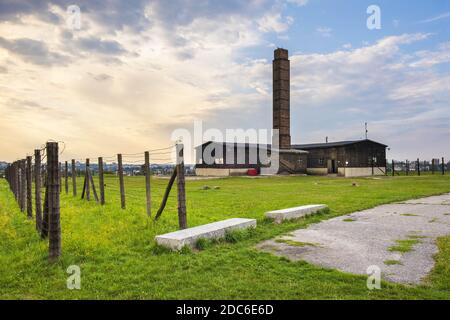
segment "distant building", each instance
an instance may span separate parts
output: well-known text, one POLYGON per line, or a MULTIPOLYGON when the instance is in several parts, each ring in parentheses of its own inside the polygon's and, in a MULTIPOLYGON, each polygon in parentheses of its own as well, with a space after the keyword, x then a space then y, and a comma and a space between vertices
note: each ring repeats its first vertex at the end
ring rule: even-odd
MULTIPOLYGON (((386 168, 386 145, 372 140, 362 140, 346 141, 312 144, 297 144, 291 145, 290 124, 290 63, 287 50, 279 48, 274 51, 273 70, 273 129, 278 129, 279 153, 279 173, 314 174, 321 175, 334 174, 347 177, 375 175, 385 174, 386 168)), ((272 145, 243 143, 215 142, 209 141, 196 147, 196 174, 204 176, 221 176, 246 174, 249 169, 254 169, 258 170, 269 165, 268 160, 260 158, 260 150, 270 155, 272 145)))

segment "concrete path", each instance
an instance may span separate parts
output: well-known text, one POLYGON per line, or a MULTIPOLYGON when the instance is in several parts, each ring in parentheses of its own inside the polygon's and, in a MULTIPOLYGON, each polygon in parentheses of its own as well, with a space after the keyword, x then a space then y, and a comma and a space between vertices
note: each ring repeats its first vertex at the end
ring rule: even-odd
POLYGON ((435 241, 437 237, 450 235, 450 194, 385 205, 339 217, 334 218, 312 225, 306 229, 299 229, 287 235, 260 243, 257 248, 294 260, 304 260, 310 263, 347 272, 366 275, 367 268, 372 265, 378 265, 382 272, 382 277, 386 280, 399 283, 418 284, 432 269, 434 265, 433 257, 438 251, 435 241), (397 240, 409 240, 413 245, 410 251, 405 252, 393 251, 391 247, 398 245, 397 240))

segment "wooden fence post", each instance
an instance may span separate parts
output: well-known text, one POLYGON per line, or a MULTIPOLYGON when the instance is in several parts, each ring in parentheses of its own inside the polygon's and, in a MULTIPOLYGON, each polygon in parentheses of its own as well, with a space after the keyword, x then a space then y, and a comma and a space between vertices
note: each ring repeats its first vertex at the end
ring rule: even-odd
POLYGON ((17 161, 15 161, 14 166, 14 184, 15 194, 16 200, 20 207, 20 175, 19 162, 17 161))
POLYGON ((123 173, 122 154, 119 154, 117 155, 118 159, 118 171, 120 188, 121 204, 121 208, 124 209, 126 208, 125 195, 124 180, 123 173))
POLYGON ((60 187, 61 177, 60 164, 58 160, 58 143, 54 142, 47 142, 47 163, 48 185, 48 200, 49 222, 49 261, 52 262, 57 260, 61 253, 61 238, 60 215, 60 187))
POLYGON ((150 179, 150 166, 149 153, 147 150, 145 153, 145 166, 144 170, 145 174, 146 194, 146 205, 147 213, 148 217, 151 217, 151 198, 150 179))
POLYGON ((157 212, 155 216, 154 221, 157 221, 161 215, 166 205, 168 198, 169 195, 174 182, 177 176, 177 168, 176 166, 166 187, 165 193, 164 193, 162 202, 161 203, 160 207, 157 212))
POLYGON ((26 161, 26 172, 27 198, 27 217, 31 220, 33 216, 32 212, 33 210, 32 199, 32 156, 27 156, 26 161))
POLYGON ((59 165, 59 183, 60 193, 62 193, 62 165, 59 161, 58 167, 59 165))
POLYGON ((37 149, 34 154, 35 156, 35 167, 34 171, 35 179, 35 213, 36 229, 39 233, 40 232, 42 227, 42 214, 41 191, 41 158, 40 151, 41 150, 37 149))
POLYGON ((93 178, 92 173, 90 169, 90 167, 88 171, 89 180, 91 184, 94 197, 97 202, 99 202, 99 200, 96 190, 93 178))
POLYGON ((177 168, 177 179, 178 201, 178 205, 179 229, 187 229, 187 216, 186 207, 185 186, 184 163, 184 148, 183 144, 176 144, 177 162, 176 164, 177 168))
POLYGON ((442 175, 445 175, 445 168, 444 157, 442 157, 442 169, 441 167, 442 171, 442 175))
POLYGON ((435 160, 433 157, 432 162, 432 174, 435 174, 435 160))
POLYGON ((89 175, 90 159, 87 158, 86 160, 85 167, 85 175, 84 190, 87 202, 88 201, 90 201, 90 190, 89 179, 89 175))
POLYGON ((19 206, 19 209, 21 206, 21 173, 20 175, 21 167, 21 163, 19 159, 17 162, 17 197, 17 202, 19 206))
POLYGON ((21 174, 20 179, 21 183, 20 200, 20 207, 22 212, 25 212, 26 202, 26 160, 21 160, 20 163, 20 168, 21 174))
MULTIPOLYGON (((44 203, 43 208, 43 214, 41 230, 41 238, 43 239, 48 237, 49 223, 49 200, 48 202, 49 195, 48 182, 47 180, 45 187, 44 203)), ((46 180, 48 179, 48 175, 46 175, 46 180)))
POLYGON ((409 162, 407 159, 405 163, 406 169, 406 174, 408 177, 409 173, 409 162))
POLYGON ((69 190, 68 181, 68 161, 65 161, 65 192, 67 195, 69 190))
POLYGON ((77 194, 76 185, 76 177, 77 175, 76 170, 76 166, 75 159, 72 159, 71 166, 72 183, 73 193, 74 198, 77 194))
POLYGON ((99 185, 100 197, 100 201, 101 205, 104 205, 105 203, 105 197, 104 180, 103 163, 103 159, 104 158, 100 157, 98 159, 99 178, 99 185))
POLYGON ((421 175, 420 168, 420 161, 418 157, 417 160, 417 172, 419 177, 421 175))

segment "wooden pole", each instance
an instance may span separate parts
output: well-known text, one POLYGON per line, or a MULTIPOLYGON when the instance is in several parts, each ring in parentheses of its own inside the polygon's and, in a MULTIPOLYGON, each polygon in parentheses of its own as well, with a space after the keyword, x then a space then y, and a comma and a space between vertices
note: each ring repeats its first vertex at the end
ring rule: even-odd
POLYGON ((172 187, 177 176, 177 169, 175 166, 175 168, 170 179, 165 191, 165 193, 163 197, 163 199, 155 217, 154 220, 157 221, 161 215, 165 207, 172 187))
POLYGON ((67 195, 69 190, 68 179, 68 161, 65 161, 65 192, 67 195))
POLYGON ((49 222, 49 261, 52 262, 57 260, 61 253, 61 238, 60 215, 60 188, 61 176, 60 164, 58 161, 58 143, 54 142, 48 142, 47 145, 48 191, 48 200, 49 222))
POLYGON ((146 196, 146 205, 147 213, 148 217, 151 217, 151 198, 150 179, 150 166, 149 153, 147 150, 145 153, 145 166, 144 170, 145 174, 146 196))
POLYGON ((418 157, 417 160, 417 172, 419 177, 421 175, 420 168, 420 161, 418 157))
POLYGON ((104 205, 105 203, 105 196, 104 181, 103 162, 103 158, 101 157, 98 158, 99 177, 99 185, 100 197, 100 201, 101 205, 104 205))
POLYGON ((26 161, 26 172, 27 198, 27 217, 31 220, 33 216, 32 212, 33 210, 32 199, 32 156, 27 156, 26 161))
POLYGON ((21 183, 20 200, 20 208, 22 212, 25 212, 26 204, 26 160, 21 160, 20 163, 20 169, 21 173, 20 177, 21 183))
POLYGON ((405 163, 406 169, 406 174, 408 177, 409 173, 409 162, 407 159, 405 163))
POLYGON ((435 160, 433 157, 432 162, 432 174, 435 174, 435 160))
POLYGON ((187 219, 186 204, 185 187, 184 164, 184 148, 183 144, 176 144, 177 160, 177 179, 178 201, 178 207, 179 229, 187 229, 187 219))
POLYGON ((442 172, 442 175, 445 175, 445 166, 444 157, 442 157, 442 164, 441 168, 442 172))
POLYGON ((76 180, 76 175, 77 177, 76 170, 76 166, 75 159, 72 159, 71 165, 72 179, 73 196, 75 197, 77 195, 76 180))
POLYGON ((14 181, 15 197, 18 204, 20 205, 19 201, 20 197, 20 178, 19 169, 19 165, 18 161, 15 161, 14 166, 14 181))
POLYGON ((40 232, 42 227, 42 214, 41 191, 41 158, 40 151, 41 150, 37 149, 34 154, 35 156, 35 172, 34 170, 35 178, 35 213, 36 229, 39 233, 40 232))
POLYGON ((91 182, 92 189, 94 196, 95 199, 98 203, 99 201, 99 200, 96 190, 93 178, 92 173, 89 167, 88 173, 90 184, 91 182))
POLYGON ((119 154, 117 155, 118 159, 118 171, 120 188, 121 204, 121 208, 124 209, 126 208, 125 195, 124 180, 123 173, 122 154, 119 154))
MULTIPOLYGON (((47 238, 48 234, 49 226, 49 204, 48 200, 49 196, 48 182, 46 182, 44 199, 43 214, 42 224, 41 233, 41 238, 47 238)), ((47 180, 48 178, 48 174, 46 178, 47 180)))
POLYGON ((89 175, 90 159, 86 159, 85 174, 85 190, 86 200, 89 201, 90 201, 90 190, 89 179, 89 175))
POLYGON ((62 165, 59 161, 59 183, 60 193, 62 193, 62 165))

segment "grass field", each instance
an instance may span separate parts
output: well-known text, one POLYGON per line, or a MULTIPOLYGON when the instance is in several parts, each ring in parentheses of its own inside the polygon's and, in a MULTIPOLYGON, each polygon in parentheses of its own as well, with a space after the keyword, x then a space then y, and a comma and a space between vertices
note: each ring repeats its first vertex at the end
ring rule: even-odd
MULTIPOLYGON (((450 237, 438 239, 440 251, 436 258, 436 266, 424 285, 413 287, 383 282, 381 290, 369 291, 366 286, 366 277, 321 268, 302 262, 293 262, 253 249, 259 242, 321 220, 386 203, 450 191, 450 175, 423 175, 419 177, 393 177, 351 179, 318 177, 277 177, 254 179, 242 177, 187 182, 188 225, 193 226, 233 217, 258 218, 257 230, 244 235, 236 242, 224 242, 207 246, 201 251, 168 252, 155 246, 154 235, 177 230, 176 187, 171 195, 165 211, 157 224, 146 217, 144 177, 127 177, 125 182, 127 194, 127 210, 121 210, 117 177, 106 177, 106 205, 102 207, 94 202, 87 202, 63 193, 61 197, 62 257, 59 263, 50 266, 47 261, 47 243, 39 238, 35 230, 34 221, 30 221, 19 210, 5 180, 0 180, 0 298, 7 299, 314 299, 450 299, 450 237), (265 211, 312 203, 324 203, 330 207, 331 213, 279 225, 264 221, 263 215, 265 211), (79 265, 81 269, 81 290, 66 289, 67 269, 69 265, 79 265), (217 189, 201 190, 204 185, 221 187, 217 189)), ((152 179, 153 208, 156 213, 168 180, 152 179)))

